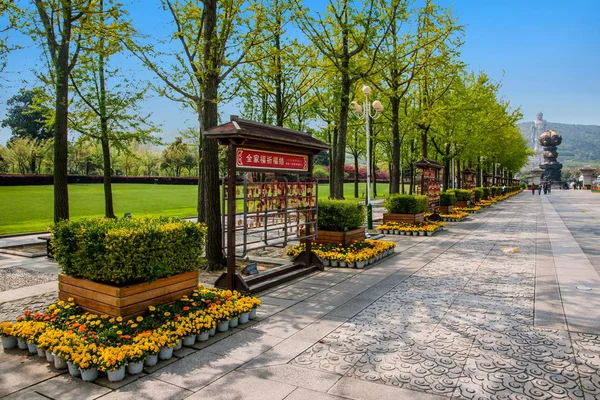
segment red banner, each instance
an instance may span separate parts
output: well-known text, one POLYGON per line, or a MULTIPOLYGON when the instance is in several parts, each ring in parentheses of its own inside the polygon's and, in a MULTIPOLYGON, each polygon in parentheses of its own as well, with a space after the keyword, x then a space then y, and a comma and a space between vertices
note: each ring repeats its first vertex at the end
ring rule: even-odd
POLYGON ((304 172, 308 172, 308 156, 304 155, 298 155, 285 153, 239 148, 236 153, 236 166, 239 168, 248 168, 266 170, 290 170, 304 172))

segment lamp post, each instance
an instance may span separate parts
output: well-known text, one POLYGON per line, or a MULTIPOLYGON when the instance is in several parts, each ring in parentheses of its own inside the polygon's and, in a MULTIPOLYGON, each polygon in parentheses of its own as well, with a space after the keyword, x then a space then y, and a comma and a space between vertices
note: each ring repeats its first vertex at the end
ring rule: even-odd
MULTIPOLYGON (((372 206, 370 196, 371 161, 370 146, 370 118, 376 119, 383 112, 384 108, 380 101, 376 100, 371 104, 369 101, 369 96, 372 90, 369 86, 363 84, 362 91, 365 96, 364 107, 354 101, 350 103, 353 111, 358 118, 365 118, 366 128, 366 142, 367 164, 367 187, 366 192, 367 214, 367 229, 373 229, 372 212, 372 206), (371 115, 371 106, 376 111, 371 115)), ((358 170, 354 172, 358 174, 358 170)))

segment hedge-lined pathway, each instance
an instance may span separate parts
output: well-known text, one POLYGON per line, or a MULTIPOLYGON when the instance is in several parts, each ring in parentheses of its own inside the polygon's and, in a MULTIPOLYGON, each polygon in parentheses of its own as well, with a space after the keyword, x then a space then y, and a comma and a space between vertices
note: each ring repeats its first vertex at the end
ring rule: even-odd
MULTIPOLYGON (((193 349, 184 349, 173 359, 146 370, 144 374, 113 385, 103 379, 91 385, 57 372, 38 359, 19 352, 0 355, 0 395, 11 393, 13 398, 115 398, 308 399, 405 399, 482 398, 587 399, 600 398, 600 343, 594 323, 600 286, 595 286, 599 276, 573 244, 573 238, 547 199, 524 193, 459 223, 449 224, 448 230, 435 237, 388 237, 399 242, 398 255, 366 270, 330 269, 264 294, 258 321, 219 335, 193 349), (575 275, 591 284, 592 291, 576 291, 571 285, 577 282, 565 278, 563 258, 576 258, 579 272, 575 275), (580 312, 574 312, 571 306, 580 302, 580 312), (501 251, 518 246, 518 252, 501 251)), ((564 193, 565 202, 571 193, 564 193)))

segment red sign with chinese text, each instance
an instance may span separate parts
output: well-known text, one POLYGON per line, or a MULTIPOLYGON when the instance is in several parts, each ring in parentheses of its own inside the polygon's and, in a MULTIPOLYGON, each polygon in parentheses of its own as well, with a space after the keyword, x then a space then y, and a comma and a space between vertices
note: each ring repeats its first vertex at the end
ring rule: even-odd
POLYGON ((308 171, 308 155, 299 155, 284 153, 259 150, 238 148, 236 152, 236 167, 241 168, 247 168, 269 170, 290 170, 304 172, 308 171))

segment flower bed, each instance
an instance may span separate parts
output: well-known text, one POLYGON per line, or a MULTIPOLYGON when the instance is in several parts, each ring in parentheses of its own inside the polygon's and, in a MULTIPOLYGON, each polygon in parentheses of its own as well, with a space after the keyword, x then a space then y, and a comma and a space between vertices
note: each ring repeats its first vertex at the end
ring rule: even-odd
MULTIPOLYGON (((393 249, 397 246, 394 242, 375 240, 366 240, 361 242, 355 242, 346 246, 340 244, 336 245, 326 244, 328 245, 313 244, 312 250, 323 261, 326 266, 356 268, 361 268, 393 253, 393 249)), ((305 250, 305 244, 301 243, 286 250, 287 255, 295 258, 305 250)))
POLYGON ((479 212, 481 209, 481 207, 476 205, 471 205, 467 207, 455 207, 453 211, 456 212, 465 212, 471 214, 479 212))
POLYGON ((53 363, 58 368, 68 368, 70 373, 85 380, 95 380, 100 370, 106 372, 110 381, 124 379, 126 366, 130 375, 141 372, 144 364, 150 366, 157 362, 157 358, 166 359, 171 357, 173 350, 183 345, 191 346, 197 341, 204 341, 216 333, 247 322, 255 316, 261 300, 248 296, 242 296, 239 292, 204 287, 200 284, 190 297, 184 296, 173 304, 150 306, 146 315, 126 320, 121 317, 112 317, 85 312, 71 301, 60 301, 50 305, 44 313, 32 313, 28 310, 14 322, 4 322, 0 324, 0 334, 5 349, 16 347, 26 348, 53 363))
POLYGON ((420 236, 431 236, 444 228, 444 222, 436 222, 430 221, 428 222, 423 222, 415 224, 388 222, 375 228, 385 234, 405 235, 420 236))
POLYGON ((460 221, 467 217, 470 214, 466 212, 457 211, 449 214, 439 214, 441 218, 445 221, 454 222, 460 221))

